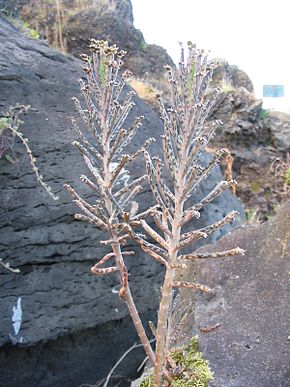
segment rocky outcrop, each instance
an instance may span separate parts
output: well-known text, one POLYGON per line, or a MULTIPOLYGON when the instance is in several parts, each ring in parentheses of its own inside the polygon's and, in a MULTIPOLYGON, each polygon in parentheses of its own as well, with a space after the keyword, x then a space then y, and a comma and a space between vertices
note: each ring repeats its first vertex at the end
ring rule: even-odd
MULTIPOLYGON (((105 375, 113 364, 136 339, 132 332, 125 308, 117 296, 118 281, 116 276, 96 277, 90 274, 90 268, 107 250, 96 242, 105 237, 90 225, 79 223, 72 218, 76 208, 62 186, 64 182, 68 182, 88 198, 93 200, 92 192, 87 192, 79 182, 79 176, 86 171, 81 157, 70 144, 75 135, 70 128, 69 118, 74 112, 70 97, 79 95, 77 80, 81 75, 79 60, 61 54, 40 41, 26 38, 0 18, 0 83, 1 93, 0 110, 4 111, 17 103, 32 105, 32 109, 22 119, 24 123, 21 129, 28 138, 44 177, 60 197, 59 202, 52 202, 36 183, 24 150, 20 144, 16 143, 15 150, 19 162, 14 165, 4 158, 0 159, 1 187, 0 247, 1 258, 20 268, 21 273, 17 275, 1 269, 0 318, 0 365, 6 372, 0 374, 0 385, 15 387, 25 384, 39 386, 76 386, 82 383, 94 383, 105 375), (123 327, 118 334, 118 324, 123 327)), ((162 272, 159 265, 137 250, 135 258, 128 262, 133 293, 139 310, 146 320, 153 319, 158 301, 162 272)), ((156 135, 161 128, 161 121, 156 113, 141 100, 136 99, 135 115, 143 114, 146 118, 142 129, 133 141, 132 150, 137 148, 151 135, 156 135)), ((198 226, 221 219, 228 210, 236 209, 243 214, 243 210, 238 200, 227 192, 205 208, 198 226)), ((217 179, 222 177, 217 167, 214 172, 192 199, 195 201, 211 189, 217 179)), ((145 190, 138 198, 142 209, 152 199, 145 190)), ((133 176, 140 173, 144 166, 141 161, 134 166, 133 176)), ((151 151, 158 154, 160 145, 158 141, 151 151)), ((136 364, 131 363, 127 369, 127 376, 136 364)), ((133 361, 143 360, 141 352, 133 361)), ((220 237, 220 232, 213 239, 220 237)))
POLYGON ((230 65, 226 60, 222 59, 215 59, 217 66, 215 70, 214 69, 213 80, 214 84, 221 86, 225 88, 234 89, 241 87, 245 88, 245 89, 251 93, 254 91, 253 84, 251 80, 247 74, 236 65, 230 65))
POLYGON ((210 362, 215 378, 210 387, 242 387, 246 386, 253 387, 261 386, 266 387, 285 387, 289 385, 289 303, 287 303, 289 274, 290 240, 289 226, 290 222, 290 200, 277 211, 276 216, 266 223, 249 225, 235 229, 231 234, 224 237, 214 246, 203 247, 200 251, 222 251, 238 246, 246 250, 244 257, 207 260, 196 265, 196 280, 214 288, 216 292, 215 296, 210 298, 200 297, 195 306, 195 329, 206 357, 210 362), (221 324, 215 329, 206 333, 198 328, 212 327, 216 324, 221 324))
MULTIPOLYGON (((121 19, 133 25, 134 20, 133 15, 132 5, 130 0, 60 0, 61 9, 63 10, 63 6, 67 10, 71 11, 74 9, 81 9, 94 8, 98 12, 100 16, 112 11, 121 19)), ((31 10, 33 14, 30 15, 31 18, 36 16, 41 13, 39 9, 34 9, 40 6, 43 8, 47 5, 50 6, 51 16, 55 20, 55 0, 41 0, 38 3, 34 0, 0 0, 0 7, 1 13, 19 17, 27 5, 31 10)), ((42 8, 41 12, 45 11, 42 8)), ((25 10, 24 14, 26 14, 25 10)))
POLYGON ((262 100, 257 100, 253 94, 249 92, 243 87, 221 92, 215 106, 210 115, 210 120, 219 119, 224 123, 218 130, 212 143, 212 147, 228 146, 234 158, 233 169, 234 177, 238 182, 237 194, 251 211, 258 207, 261 215, 261 219, 265 220, 268 216, 273 214, 275 207, 289 196, 290 191, 285 182, 284 176, 290 166, 286 156, 290 151, 290 115, 288 114, 263 109, 262 100))
POLYGON ((80 54, 88 52, 88 42, 91 38, 107 40, 111 44, 116 44, 122 49, 128 51, 126 66, 138 78, 144 77, 147 73, 157 81, 164 79, 164 65, 173 65, 172 59, 162 47, 155 45, 150 45, 146 43, 142 32, 134 27, 132 4, 130 0, 61 0, 59 10, 60 20, 58 16, 55 0, 16 0, 10 1, 0 0, 0 6, 4 14, 20 17, 39 33, 42 38, 48 41, 50 45, 65 51, 78 58, 80 54))
POLYGON ((157 79, 163 78, 164 72, 163 66, 167 64, 173 65, 173 61, 164 49, 156 45, 148 45, 145 40, 141 31, 136 29, 131 21, 125 18, 120 17, 118 13, 109 9, 105 14, 101 14, 93 7, 86 10, 73 14, 66 22, 63 28, 63 32, 66 42, 68 51, 77 57, 82 53, 88 52, 87 42, 90 38, 103 39, 107 40, 112 44, 117 44, 117 46, 127 51, 126 67, 137 77, 144 77, 148 72, 150 77, 157 79))
POLYGON ((254 146, 262 145, 265 146, 271 146, 282 153, 285 153, 290 150, 290 115, 286 113, 264 110, 262 101, 255 98, 254 94, 249 92, 245 87, 239 87, 228 91, 222 91, 219 95, 214 108, 210 114, 210 119, 220 119, 224 124, 218 132, 215 141, 222 143, 231 143, 233 147, 249 149, 254 146))

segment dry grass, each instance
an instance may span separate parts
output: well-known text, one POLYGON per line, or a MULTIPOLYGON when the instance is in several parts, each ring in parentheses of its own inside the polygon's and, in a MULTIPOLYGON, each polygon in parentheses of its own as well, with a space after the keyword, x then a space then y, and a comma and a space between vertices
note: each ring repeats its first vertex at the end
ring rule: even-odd
POLYGON ((156 95, 160 92, 148 83, 146 81, 142 80, 132 77, 129 82, 129 85, 134 89, 137 94, 139 98, 143 99, 151 105, 157 106, 156 99, 156 95))

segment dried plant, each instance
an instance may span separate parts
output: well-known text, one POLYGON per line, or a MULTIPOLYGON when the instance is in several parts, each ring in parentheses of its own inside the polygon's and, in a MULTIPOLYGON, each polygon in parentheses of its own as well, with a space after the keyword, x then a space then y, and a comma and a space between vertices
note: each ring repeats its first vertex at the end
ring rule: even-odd
POLYGON ((128 173, 124 168, 143 153, 153 140, 147 140, 142 148, 133 154, 122 154, 123 150, 135 135, 143 120, 143 116, 137 117, 132 125, 126 129, 123 126, 134 104, 132 100, 135 93, 130 91, 124 96, 123 91, 126 79, 131 75, 129 71, 120 72, 123 63, 124 51, 119 51, 116 46, 109 46, 107 42, 92 39, 89 47, 92 56, 82 55, 84 63, 83 69, 87 81, 80 80, 80 84, 86 105, 86 109, 83 109, 79 100, 74 98, 75 106, 88 129, 89 134, 81 130, 76 120, 72 118, 72 123, 79 136, 79 140, 73 143, 79 150, 83 156, 85 162, 93 177, 94 182, 86 176, 80 176, 83 182, 96 192, 98 199, 95 204, 90 204, 82 198, 78 194, 71 186, 65 185, 71 195, 84 214, 75 214, 76 219, 89 222, 108 233, 109 239, 100 243, 112 246, 112 252, 104 256, 91 270, 93 274, 109 274, 118 271, 121 285, 119 295, 125 301, 140 339, 147 354, 154 364, 155 356, 139 316, 132 297, 128 280, 128 272, 123 256, 133 255, 133 251, 122 251, 121 247, 129 237, 128 231, 137 224, 154 209, 138 214, 138 205, 133 199, 141 189, 141 184, 146 178, 145 174, 129 183, 126 177, 128 173), (115 262, 109 267, 101 268, 113 257, 115 262))
MULTIPOLYGON (((23 133, 19 130, 19 126, 23 123, 19 117, 22 113, 26 112, 31 108, 28 106, 18 104, 14 107, 11 107, 4 115, 4 117, 0 118, 0 160, 3 154, 9 150, 10 150, 15 157, 14 148, 15 137, 19 138, 24 146, 28 156, 33 171, 36 177, 37 182, 39 183, 52 199, 56 200, 60 199, 52 191, 50 186, 45 182, 41 174, 39 169, 36 164, 36 157, 34 156, 30 147, 28 144, 28 138, 25 137, 23 133)), ((11 155, 6 155, 9 161, 16 162, 9 156, 11 155)))
POLYGON ((134 238, 147 253, 153 258, 164 264, 166 271, 162 288, 161 299, 158 314, 158 323, 156 333, 156 360, 154 366, 154 386, 158 387, 164 384, 164 376, 170 384, 170 366, 168 369, 168 355, 173 334, 172 313, 171 308, 174 289, 186 288, 208 292, 214 291, 207 286, 196 283, 177 281, 176 273, 187 269, 186 261, 191 260, 231 256, 243 253, 243 249, 237 248, 227 251, 206 254, 194 253, 185 254, 181 251, 201 239, 206 238, 218 229, 234 220, 237 215, 237 211, 232 211, 221 220, 215 223, 200 229, 187 232, 183 232, 183 227, 195 218, 199 218, 201 209, 224 191, 236 184, 233 180, 219 182, 211 192, 199 202, 192 206, 187 207, 187 201, 192 193, 210 174, 223 157, 230 156, 227 149, 219 149, 206 166, 201 166, 200 157, 220 122, 216 121, 211 128, 205 128, 204 124, 208 114, 214 103, 218 90, 208 93, 214 65, 207 62, 207 57, 203 51, 197 51, 193 45, 188 44, 188 60, 185 64, 183 48, 178 70, 166 66, 171 93, 172 105, 169 109, 165 107, 160 96, 158 96, 164 129, 162 141, 165 169, 171 185, 166 185, 162 174, 164 169, 161 160, 157 158, 151 158, 146 150, 145 155, 148 179, 153 193, 160 209, 154 212, 153 217, 159 232, 155 231, 144 219, 139 222, 155 243, 149 246, 146 240, 138 236, 134 238))
POLYGON ((274 184, 271 188, 272 194, 274 198, 277 203, 281 203, 286 200, 290 197, 290 155, 288 152, 284 159, 280 158, 276 158, 271 164, 269 169, 269 173, 274 176, 274 184))
MULTIPOLYGON (((19 117, 22 113, 27 112, 30 108, 30 106, 23 105, 17 104, 16 106, 10 107, 6 113, 0 118, 0 159, 4 156, 9 161, 13 163, 17 161, 14 149, 15 142, 15 138, 18 137, 24 146, 28 156, 32 168, 31 168, 36 177, 37 181, 48 194, 52 199, 57 200, 59 199, 52 191, 50 186, 45 182, 41 174, 39 169, 36 164, 36 159, 28 143, 28 138, 25 137, 23 133, 19 130, 19 126, 23 123, 19 117), (11 156, 8 152, 12 153, 12 158, 11 156)), ((4 262, 0 257, 0 265, 6 269, 14 273, 20 273, 20 270, 17 268, 12 268, 9 262, 4 262)))
POLYGON ((160 95, 158 97, 164 128, 162 139, 165 169, 160 158, 150 158, 147 148, 153 139, 149 139, 134 155, 122 154, 123 149, 129 143, 141 124, 143 117, 137 117, 133 125, 125 130, 123 126, 133 105, 132 99, 134 92, 129 92, 123 97, 123 89, 130 72, 119 73, 125 53, 114 46, 108 46, 107 42, 92 39, 90 45, 91 57, 82 54, 86 81, 80 80, 80 84, 86 105, 84 109, 79 100, 74 98, 75 105, 89 132, 82 131, 76 120, 71 120, 80 140, 73 143, 80 151, 93 177, 81 176, 81 180, 97 193, 98 199, 93 205, 82 198, 69 184, 65 186, 83 213, 75 215, 76 219, 89 222, 108 233, 108 239, 100 243, 112 246, 112 252, 107 254, 91 269, 93 274, 107 274, 115 272, 119 273, 120 285, 119 296, 125 301, 144 349, 154 367, 154 387, 170 385, 175 376, 170 364, 171 347, 180 336, 184 319, 187 313, 187 308, 182 306, 179 311, 173 298, 174 289, 186 288, 208 292, 214 291, 205 285, 179 281, 176 276, 177 272, 186 270, 188 260, 225 257, 244 253, 240 248, 209 254, 192 252, 186 255, 182 250, 199 240, 207 237, 223 226, 233 221, 238 212, 232 211, 221 220, 201 229, 184 232, 182 228, 193 219, 199 217, 202 208, 227 189, 237 184, 233 180, 219 182, 212 191, 199 202, 192 206, 186 204, 192 193, 210 174, 221 159, 230 153, 225 149, 218 150, 206 166, 201 165, 200 157, 220 122, 216 121, 210 128, 203 127, 208 114, 215 101, 218 90, 208 93, 214 65, 207 63, 207 58, 203 51, 197 51, 193 45, 188 45, 188 60, 185 64, 183 48, 178 71, 167 66, 172 102, 171 108, 165 108, 160 95), (122 247, 129 238, 137 242, 146 253, 165 266, 165 276, 162 288, 157 329, 150 323, 156 338, 156 352, 153 351, 140 319, 131 294, 124 256, 133 255, 133 251, 122 251, 122 247), (147 177, 157 204, 138 215, 138 205, 134 200, 146 176, 142 176, 129 183, 123 179, 127 165, 144 153, 147 171, 147 177), (145 236, 136 232, 136 226, 142 226, 144 230, 155 242, 150 243, 145 236), (150 215, 156 224, 157 231, 144 219, 150 215), (164 168, 171 183, 166 186, 162 173, 164 168), (109 267, 101 267, 113 257, 115 262, 109 267))

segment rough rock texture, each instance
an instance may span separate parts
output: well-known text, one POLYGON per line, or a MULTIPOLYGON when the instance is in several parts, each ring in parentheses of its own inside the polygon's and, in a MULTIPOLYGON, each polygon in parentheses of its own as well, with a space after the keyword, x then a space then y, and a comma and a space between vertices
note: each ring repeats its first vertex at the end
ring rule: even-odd
MULTIPOLYGON (((88 49, 88 41, 92 38, 108 40, 110 44, 116 44, 122 49, 128 51, 126 66, 137 77, 143 77, 148 73, 157 81, 164 79, 164 71, 163 66, 167 64, 173 65, 172 59, 162 47, 155 45, 148 45, 145 40, 141 31, 136 29, 133 24, 134 21, 132 5, 130 0, 61 0, 61 25, 63 36, 63 43, 67 51, 78 58, 80 53, 87 53, 88 49)), ((14 0, 7 2, 7 0, 0 0, 0 9, 3 9, 4 14, 16 15, 29 23, 30 26, 38 31, 41 37, 45 39, 53 46, 58 47, 60 42, 56 40, 56 33, 58 30, 56 6, 55 0, 46 0, 39 6, 39 0, 14 0)))
MULTIPOLYGON (((76 8, 87 8, 92 7, 96 9, 100 15, 107 13, 109 9, 119 17, 129 23, 133 24, 134 19, 133 14, 132 5, 130 0, 61 0, 59 4, 67 10, 65 11, 71 11, 76 8)), ((27 5, 31 5, 31 10, 35 15, 39 14, 40 10, 34 9, 36 4, 39 8, 39 1, 37 4, 36 0, 0 0, 0 10, 5 14, 9 13, 13 15, 20 16, 23 10, 27 5)), ((40 0, 40 4, 42 8, 46 5, 55 6, 55 0, 46 0, 42 1, 40 0)), ((51 15, 52 18, 55 19, 55 15, 51 15)), ((51 6, 51 11, 53 9, 51 6)), ((31 14, 31 19, 33 16, 31 14)), ((41 11, 43 12, 43 8, 41 11)))
POLYGON ((289 318, 290 312, 288 296, 290 245, 290 200, 278 210, 276 216, 266 223, 250 225, 237 228, 230 234, 224 237, 214 246, 203 247, 200 251, 220 251, 238 246, 246 250, 246 256, 222 259, 212 259, 205 262, 200 262, 196 268, 198 281, 212 287, 216 290, 216 295, 208 299, 200 297, 196 305, 195 331, 199 334, 201 346, 215 374, 215 379, 209 386, 216 387, 284 387, 289 386, 290 377, 289 358, 289 318), (208 333, 201 333, 197 327, 211 326, 218 323, 222 324, 218 328, 208 333))
POLYGON ((210 114, 210 119, 220 119, 226 124, 222 126, 222 130, 218 131, 215 141, 223 142, 227 142, 239 147, 248 148, 259 145, 271 145, 280 151, 285 153, 290 150, 290 114, 272 111, 267 111, 263 110, 263 104, 262 100, 257 100, 254 95, 248 91, 243 86, 229 92, 222 92, 219 96, 214 108, 210 114))
POLYGON ((215 69, 213 77, 214 83, 223 87, 234 88, 244 87, 248 91, 252 93, 254 91, 253 84, 248 75, 244 71, 240 69, 235 65, 231 65, 223 59, 217 59, 215 60, 218 64, 217 68, 215 69))
POLYGON ((137 77, 144 77, 147 72, 151 77, 158 79, 163 77, 164 71, 163 66, 167 64, 173 65, 173 61, 167 53, 162 47, 155 45, 148 45, 145 40, 141 31, 136 29, 133 24, 121 18, 114 12, 109 12, 100 15, 98 11, 93 8, 88 10, 82 11, 71 16, 67 21, 63 29, 64 36, 67 43, 67 51, 78 57, 79 54, 88 52, 87 41, 91 38, 108 40, 110 44, 115 44, 128 52, 126 63, 126 67, 137 77))
MULTIPOLYGON (((128 316, 121 320, 117 320, 72 334, 60 337, 59 339, 42 342, 30 347, 10 347, 6 346, 1 349, 0 356, 1 372, 0 383, 0 387, 26 387, 91 387, 106 378, 110 369, 133 344, 139 342, 130 319, 128 316)), ((113 373, 109 386, 117 386, 124 387, 130 385, 130 380, 134 380, 138 375, 136 371, 144 359, 144 351, 139 347, 131 351, 113 373)), ((152 312, 143 314, 144 322, 152 319, 152 312)))
MULTIPOLYGON (((90 274, 90 268, 107 250, 96 242, 105 237, 90 225, 79 223, 72 218, 76 209, 62 186, 67 181, 90 198, 93 192, 85 192, 79 181, 79 176, 87 172, 80 156, 70 144, 75 135, 70 128, 69 117, 74 112, 70 97, 80 95, 76 79, 81 76, 79 61, 59 53, 40 41, 25 38, 0 18, 0 110, 5 111, 8 107, 17 103, 29 104, 33 107, 28 114, 22 117, 24 123, 21 130, 30 140, 31 146, 45 179, 60 196, 60 202, 52 202, 36 183, 23 147, 17 143, 15 148, 19 163, 13 164, 2 158, 0 162, 0 204, 1 208, 0 225, 0 245, 1 257, 21 269, 21 274, 17 275, 1 269, 0 324, 1 368, 9 371, 0 374, 0 385, 13 387, 26 385, 35 386, 78 386, 81 378, 83 383, 93 383, 106 374, 114 362, 132 343, 128 338, 131 334, 126 322, 120 334, 112 332, 112 321, 120 321, 128 315, 117 295, 118 283, 116 276, 96 277, 90 274), (86 373, 89 364, 94 369, 86 373), (105 357, 100 361, 100 350, 105 357), (70 366, 69 359, 75 359, 70 366), (69 368, 64 371, 62 364, 69 368)), ((162 273, 159 265, 136 250, 136 256, 128 262, 133 293, 141 313, 154 315, 157 303, 162 273)), ((136 99, 135 115, 145 114, 145 124, 131 146, 135 149, 151 135, 156 135, 162 126, 157 114, 145 103, 136 99)), ((243 209, 237 200, 228 192, 204 209, 199 225, 207 224, 221 218, 228 210, 235 209, 243 213, 243 209)), ((195 201, 211 189, 217 179, 222 177, 217 167, 214 172, 193 199, 195 201)), ((141 208, 152 200, 145 190, 139 197, 141 208)), ((143 165, 141 161, 134 168, 134 174, 139 174, 143 165)), ((159 153, 159 143, 155 143, 152 152, 159 153)), ((128 375, 132 368, 132 363, 128 368, 128 375)), ((213 239, 220 236, 220 231, 213 239)))
POLYGON ((210 119, 219 119, 223 121, 224 125, 220 127, 212 143, 212 147, 228 146, 234 158, 233 171, 238 183, 237 195, 241 198, 246 207, 252 209, 258 207, 261 212, 261 218, 263 219, 272 214, 276 206, 289 196, 289 188, 285 187, 285 180, 283 176, 290 166, 287 155, 290 151, 290 115, 285 113, 263 110, 262 100, 257 100, 253 94, 249 92, 242 86, 231 91, 221 93, 213 110, 210 115, 210 119))

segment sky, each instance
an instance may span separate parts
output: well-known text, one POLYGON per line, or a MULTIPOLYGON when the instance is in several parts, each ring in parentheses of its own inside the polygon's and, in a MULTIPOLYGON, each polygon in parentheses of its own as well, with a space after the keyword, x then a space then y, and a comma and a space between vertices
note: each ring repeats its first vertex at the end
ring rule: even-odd
POLYGON ((147 43, 153 43, 164 47, 172 58, 177 62, 179 50, 178 41, 186 42, 191 39, 199 47, 210 51, 212 57, 224 58, 231 64, 235 64, 247 73, 254 83, 256 96, 260 97, 262 84, 290 84, 290 0, 177 0, 132 0, 135 27, 141 30, 147 43))

